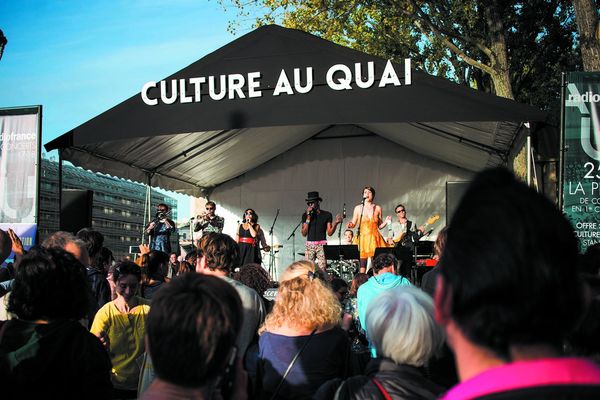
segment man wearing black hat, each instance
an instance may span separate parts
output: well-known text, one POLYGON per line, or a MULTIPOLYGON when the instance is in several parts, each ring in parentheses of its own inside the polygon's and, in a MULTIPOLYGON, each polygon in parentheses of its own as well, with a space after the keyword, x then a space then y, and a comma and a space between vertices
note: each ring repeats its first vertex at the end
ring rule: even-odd
POLYGON ((335 231, 338 224, 342 222, 342 216, 338 214, 334 222, 331 213, 320 209, 320 203, 323 199, 319 197, 319 192, 308 192, 306 200, 308 208, 302 215, 302 225, 301 232, 303 236, 307 237, 305 254, 305 258, 311 261, 315 261, 321 270, 325 271, 326 265, 326 261, 323 246, 327 244, 326 234, 332 236, 335 231))

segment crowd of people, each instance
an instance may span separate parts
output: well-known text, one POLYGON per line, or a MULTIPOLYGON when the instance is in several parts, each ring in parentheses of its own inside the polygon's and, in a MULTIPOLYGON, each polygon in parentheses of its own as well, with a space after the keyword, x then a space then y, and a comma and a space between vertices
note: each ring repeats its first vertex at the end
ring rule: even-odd
MULTIPOLYGON (((262 233, 255 210, 246 209, 236 239, 220 232, 223 220, 214 213, 216 205, 207 203, 207 212, 198 218, 197 229, 205 231, 197 248, 179 262, 161 238, 158 249, 144 246, 137 261, 114 260, 100 233, 87 227, 76 234, 57 232, 26 253, 14 231, 0 231, 0 262, 13 251, 15 264, 0 275, 0 380, 3 384, 3 398, 201 399, 600 399, 600 347, 597 340, 600 330, 600 246, 593 246, 582 257, 571 225, 554 205, 501 168, 479 172, 466 192, 449 226, 439 234, 434 248, 438 265, 426 274, 420 288, 401 275, 402 263, 392 253, 370 254, 371 248, 379 246, 369 234, 394 223, 388 218, 382 219, 381 208, 373 203, 375 189, 365 187, 363 203, 355 208, 349 226, 360 228, 353 240, 361 243, 361 259, 373 257, 368 275, 362 268, 350 282, 328 276, 321 267, 322 236, 332 234, 343 219, 319 208, 319 193, 309 192, 302 230, 314 260, 294 261, 281 275, 274 300, 265 294, 275 286, 252 247, 262 233)), ((392 241, 398 231, 420 236, 424 229, 407 223, 405 207, 397 206, 399 228, 392 228, 392 241)), ((160 217, 147 231, 166 238, 172 225, 163 206, 160 217)))

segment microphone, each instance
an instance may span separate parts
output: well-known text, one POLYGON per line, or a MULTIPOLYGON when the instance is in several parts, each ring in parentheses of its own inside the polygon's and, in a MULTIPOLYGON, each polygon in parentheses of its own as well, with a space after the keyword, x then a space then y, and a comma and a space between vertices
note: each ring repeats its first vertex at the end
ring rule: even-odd
POLYGON ((343 218, 346 218, 346 205, 344 202, 343 207, 343 218))

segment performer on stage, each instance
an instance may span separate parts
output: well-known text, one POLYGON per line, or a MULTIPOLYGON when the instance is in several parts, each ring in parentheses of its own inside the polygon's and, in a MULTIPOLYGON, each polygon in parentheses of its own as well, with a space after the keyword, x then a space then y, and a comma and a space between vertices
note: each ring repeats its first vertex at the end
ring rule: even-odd
POLYGON ((216 204, 212 201, 208 201, 205 207, 206 211, 197 216, 197 221, 194 228, 194 232, 202 231, 202 235, 203 237, 206 233, 213 232, 221 233, 223 229, 224 223, 224 218, 216 215, 216 204))
POLYGON ((267 245, 263 230, 258 223, 258 216, 253 209, 246 209, 242 218, 244 222, 239 225, 236 236, 236 240, 239 246, 240 252, 240 265, 243 265, 251 263, 261 264, 262 260, 260 248, 268 252, 271 248, 267 245))
POLYGON ((343 236, 342 245, 351 245, 353 241, 354 235, 353 231, 350 229, 346 229, 344 232, 343 236))
POLYGON ((359 272, 364 273, 366 270, 367 261, 369 257, 373 257, 377 247, 388 247, 379 230, 385 227, 391 220, 391 216, 382 222, 382 211, 381 207, 373 202, 375 195, 375 190, 368 186, 363 189, 363 200, 361 204, 355 206, 352 221, 348 223, 347 228, 352 229, 358 225, 357 233, 354 239, 354 243, 359 245, 360 257, 360 268, 359 272))
POLYGON ((410 278, 410 268, 413 262, 413 251, 415 244, 423 236, 425 227, 421 226, 417 228, 413 221, 408 219, 406 209, 404 205, 400 204, 395 207, 395 212, 398 219, 389 225, 387 241, 390 246, 396 246, 398 249, 398 255, 401 262, 400 267, 401 274, 406 277, 410 278))
POLYGON ((307 237, 305 253, 305 258, 310 261, 316 261, 319 268, 324 272, 326 268, 326 261, 323 246, 327 244, 326 235, 332 236, 336 229, 337 225, 343 221, 341 214, 337 214, 335 219, 332 223, 333 218, 330 212, 320 209, 320 203, 323 199, 319 197, 319 192, 314 192, 309 192, 306 199, 307 207, 306 211, 302 214, 302 225, 301 230, 302 236, 307 237))
POLYGON ((167 253, 171 253, 170 234, 176 230, 175 224, 172 220, 168 218, 169 208, 166 204, 160 202, 157 206, 155 217, 147 226, 145 230, 150 237, 150 250, 161 251, 167 253))

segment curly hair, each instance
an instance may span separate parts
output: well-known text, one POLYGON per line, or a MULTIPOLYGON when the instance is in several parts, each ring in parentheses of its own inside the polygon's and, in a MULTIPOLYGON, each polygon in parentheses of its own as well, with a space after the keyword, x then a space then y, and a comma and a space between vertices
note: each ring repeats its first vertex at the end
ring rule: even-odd
POLYGON ((255 290, 258 294, 262 296, 266 289, 270 287, 271 279, 269 274, 260 264, 250 263, 251 264, 246 264, 241 267, 238 272, 234 273, 233 278, 247 286, 255 290))
POLYGON ((91 299, 85 268, 72 254, 58 248, 32 248, 22 259, 16 271, 14 286, 8 304, 8 311, 15 314, 21 319, 31 321, 41 319, 53 320, 58 319, 80 319, 86 316, 91 299))
POLYGON ((333 292, 326 283, 316 277, 315 271, 316 267, 313 262, 303 260, 292 263, 283 273, 273 309, 259 330, 259 334, 285 325, 293 328, 304 329, 312 329, 340 323, 342 309, 338 300, 333 292))

